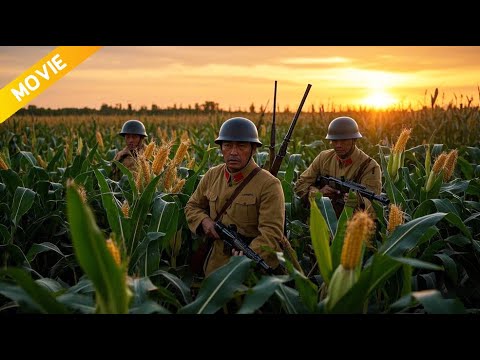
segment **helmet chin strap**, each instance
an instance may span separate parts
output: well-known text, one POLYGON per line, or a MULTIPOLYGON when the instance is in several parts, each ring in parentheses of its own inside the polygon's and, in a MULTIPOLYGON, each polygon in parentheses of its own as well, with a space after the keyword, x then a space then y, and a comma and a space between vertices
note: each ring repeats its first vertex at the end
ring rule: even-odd
POLYGON ((343 159, 347 159, 351 156, 354 151, 355 147, 356 139, 351 139, 352 141, 351 147, 349 151, 343 156, 341 158, 343 159))
POLYGON ((251 142, 251 149, 250 153, 249 160, 247 163, 247 166, 248 164, 251 160, 253 158, 254 146, 251 142))
POLYGON ((242 170, 245 169, 252 160, 252 157, 250 157, 249 160, 243 168, 237 171, 238 172, 244 171, 242 170))
MULTIPOLYGON (((254 145, 255 144, 251 143, 251 149, 250 153, 249 160, 244 167, 243 166, 240 170, 234 171, 236 172, 240 172, 244 170, 242 169, 245 169, 252 160, 254 151, 257 148, 255 147, 254 149, 254 145)), ((227 169, 230 171, 228 172, 232 172, 228 167, 228 166, 227 164, 227 169)))

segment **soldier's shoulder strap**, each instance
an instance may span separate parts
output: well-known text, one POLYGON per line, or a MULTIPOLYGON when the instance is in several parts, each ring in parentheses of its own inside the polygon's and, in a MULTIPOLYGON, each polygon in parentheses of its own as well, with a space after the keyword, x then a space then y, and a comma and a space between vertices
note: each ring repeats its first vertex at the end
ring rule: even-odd
POLYGON ((357 171, 353 179, 353 182, 359 183, 360 180, 363 176, 366 169, 372 160, 372 159, 369 155, 368 158, 362 162, 357 171))

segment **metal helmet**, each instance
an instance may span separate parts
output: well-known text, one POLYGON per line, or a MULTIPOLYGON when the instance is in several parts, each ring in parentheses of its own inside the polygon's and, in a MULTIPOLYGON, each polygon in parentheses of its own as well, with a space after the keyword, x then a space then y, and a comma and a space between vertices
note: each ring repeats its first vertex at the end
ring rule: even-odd
POLYGON ((263 146, 258 137, 258 132, 256 127, 254 123, 250 120, 246 118, 240 117, 235 117, 227 120, 221 126, 219 131, 219 135, 215 141, 216 144, 220 144, 224 141, 231 141, 248 142, 257 144, 259 146, 263 146))
POLYGON ((145 127, 143 123, 138 120, 127 120, 123 125, 121 131, 118 135, 124 136, 127 134, 134 134, 139 135, 145 137, 147 137, 147 135, 145 127))
POLYGON ((362 135, 360 134, 357 122, 353 118, 344 116, 342 117, 338 117, 332 120, 329 125, 328 128, 326 139, 333 140, 351 139, 362 138, 362 135))

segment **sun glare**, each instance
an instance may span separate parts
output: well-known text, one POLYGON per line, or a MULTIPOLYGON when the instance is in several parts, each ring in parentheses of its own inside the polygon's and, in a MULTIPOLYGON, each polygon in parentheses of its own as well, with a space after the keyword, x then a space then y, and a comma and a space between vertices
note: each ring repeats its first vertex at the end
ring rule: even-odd
POLYGON ((372 108, 379 109, 385 109, 389 107, 390 107, 398 102, 399 101, 389 94, 385 92, 380 92, 376 91, 378 92, 373 93, 367 97, 360 101, 361 105, 365 105, 372 108))

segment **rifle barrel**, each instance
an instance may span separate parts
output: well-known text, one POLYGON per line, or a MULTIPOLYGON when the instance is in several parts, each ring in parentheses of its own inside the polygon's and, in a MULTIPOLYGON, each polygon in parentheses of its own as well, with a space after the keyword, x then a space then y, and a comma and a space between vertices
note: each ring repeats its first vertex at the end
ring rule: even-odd
POLYGON ((276 127, 275 121, 276 113, 276 100, 277 86, 277 82, 275 79, 274 88, 273 111, 272 120, 272 124, 270 138, 270 156, 269 158, 270 168, 272 164, 273 164, 275 156, 275 147, 276 127))
POLYGON ((275 158, 270 168, 270 173, 275 176, 276 176, 280 168, 281 163, 286 154, 286 151, 295 126, 305 101, 312 85, 308 84, 300 104, 294 117, 287 133, 282 143, 278 153, 275 158))
POLYGON ((285 139, 287 139, 287 142, 290 141, 290 138, 292 134, 298 118, 302 110, 304 103, 305 102, 309 92, 312 85, 310 84, 308 84, 300 104, 294 117, 288 131, 286 137, 285 135, 285 139))

